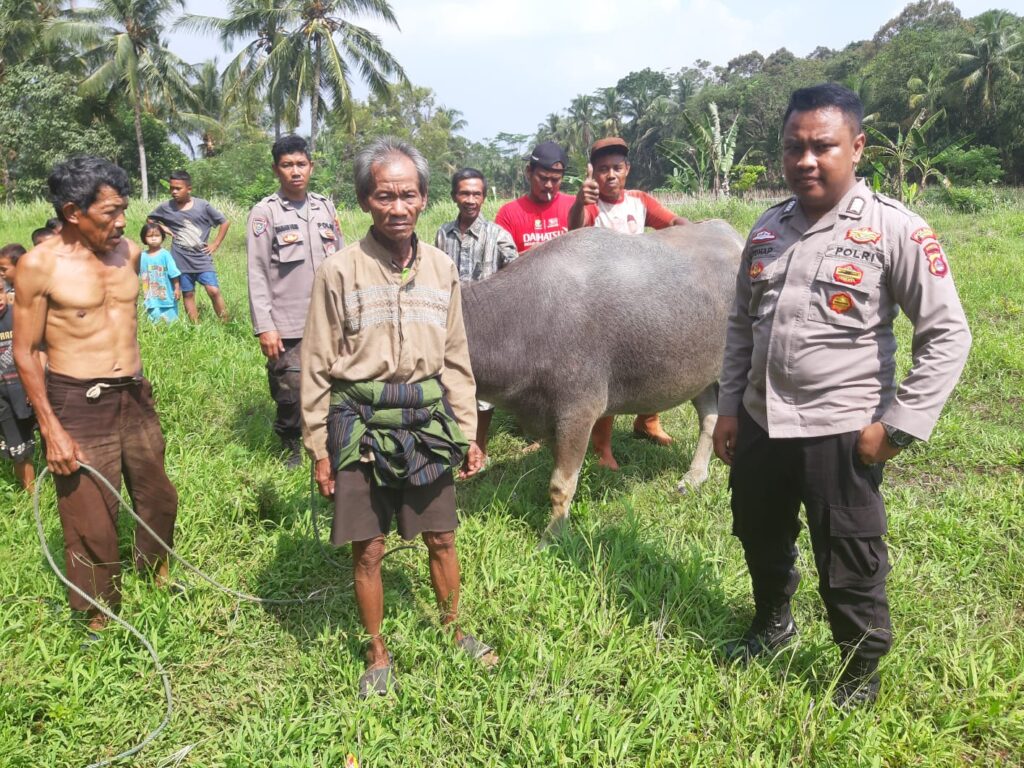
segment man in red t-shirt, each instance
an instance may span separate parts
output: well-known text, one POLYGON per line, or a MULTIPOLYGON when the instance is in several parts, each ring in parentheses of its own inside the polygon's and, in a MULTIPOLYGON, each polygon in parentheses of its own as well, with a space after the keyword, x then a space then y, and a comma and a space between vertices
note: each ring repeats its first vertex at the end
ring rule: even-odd
MULTIPOLYGON (((620 137, 609 137, 595 142, 592 147, 586 177, 569 213, 569 229, 576 229, 585 226, 605 227, 626 234, 642 234, 648 226, 655 229, 688 224, 688 220, 671 212, 650 195, 638 190, 625 190, 625 184, 629 173, 628 146, 620 137)), ((592 432, 592 443, 601 465, 613 469, 619 469, 611 450, 612 416, 606 416, 597 421, 592 432)), ((634 421, 634 432, 661 445, 669 445, 673 439, 662 429, 658 414, 639 414, 634 421)))
POLYGON ((568 158, 561 146, 550 140, 536 146, 531 154, 525 174, 530 187, 529 193, 506 204, 498 211, 495 222, 511 234, 520 255, 534 246, 560 236, 568 231, 569 212, 575 198, 559 191, 561 182, 568 164, 568 158))

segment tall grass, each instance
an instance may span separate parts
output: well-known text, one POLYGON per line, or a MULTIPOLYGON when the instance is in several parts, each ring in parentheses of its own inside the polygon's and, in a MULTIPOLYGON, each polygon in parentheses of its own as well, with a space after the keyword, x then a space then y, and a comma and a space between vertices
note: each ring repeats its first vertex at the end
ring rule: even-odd
MULTIPOLYGON (((218 580, 263 595, 299 595, 328 585, 327 599, 300 608, 258 609, 197 586, 187 598, 173 598, 127 572, 123 614, 152 640, 173 677, 177 708, 169 731, 137 759, 144 766, 337 766, 353 751, 365 766, 959 766, 1024 764, 1024 417, 1024 273, 1019 262, 1024 213, 1020 207, 969 218, 936 211, 929 218, 945 242, 976 340, 970 361, 931 443, 903 453, 887 469, 895 645, 883 665, 883 693, 877 708, 843 717, 828 705, 837 659, 826 627, 805 535, 795 610, 803 634, 793 650, 747 668, 722 666, 716 651, 750 621, 749 585, 740 547, 730 536, 726 469, 715 462, 709 482, 697 493, 682 497, 673 490, 695 446, 696 418, 682 406, 664 417, 677 442, 667 450, 630 439, 628 418, 619 418, 613 445, 624 469, 613 475, 586 461, 573 511, 573 530, 561 545, 541 553, 534 548, 548 514, 549 453, 526 453, 509 417, 498 413, 489 471, 458 487, 465 626, 503 655, 499 669, 490 676, 454 651, 437 623, 423 547, 385 560, 386 624, 403 690, 395 699, 355 702, 363 641, 346 571, 337 571, 309 538, 308 474, 283 469, 270 425, 273 416, 262 361, 247 318, 243 248, 244 212, 225 206, 235 225, 216 259, 232 320, 223 326, 200 295, 201 324, 155 328, 141 321, 140 340, 168 441, 167 469, 182 495, 176 546, 218 580)), ((0 473, 0 563, 0 765, 73 767, 119 751, 140 738, 161 716, 160 688, 143 650, 116 627, 84 651, 81 629, 68 622, 63 592, 37 551, 28 501, 5 466, 0 473)), ((761 211, 753 205, 699 202, 680 209, 692 220, 722 214, 743 231, 761 211)), ((36 206, 4 210, 0 241, 20 240, 49 213, 36 206)), ((62 541, 51 487, 45 488, 44 507, 49 546, 59 553, 62 541)), ((428 210, 417 229, 426 241, 455 210, 448 202, 428 210)), ((346 210, 341 217, 347 241, 365 232, 367 216, 346 210)), ((146 210, 136 203, 130 210, 129 233, 137 232, 146 210)), ((909 326, 901 322, 902 367, 909 365, 909 326)), ((123 524, 123 552, 127 554, 132 526, 123 524)))

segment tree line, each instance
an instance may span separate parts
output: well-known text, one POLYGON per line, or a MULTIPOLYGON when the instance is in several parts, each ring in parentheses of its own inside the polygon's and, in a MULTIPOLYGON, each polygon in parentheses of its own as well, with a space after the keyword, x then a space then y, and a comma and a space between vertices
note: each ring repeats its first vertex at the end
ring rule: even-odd
POLYGON ((88 9, 60 0, 4 0, 0 6, 0 183, 7 201, 39 196, 50 165, 74 151, 88 151, 114 158, 139 180, 143 198, 174 168, 187 164, 199 189, 250 204, 275 188, 268 164, 268 140, 297 128, 304 111, 310 120, 310 142, 321 169, 315 184, 342 203, 354 203, 347 180, 355 151, 371 137, 387 132, 416 142, 436 171, 433 197, 446 196, 445 176, 464 164, 481 168, 501 197, 523 192, 522 162, 532 143, 551 138, 567 146, 575 174, 585 169, 587 148, 597 137, 620 135, 631 145, 632 183, 645 188, 720 195, 781 186, 780 119, 792 89, 824 81, 842 82, 864 100, 869 146, 861 171, 877 187, 911 203, 927 186, 946 188, 1024 181, 1024 18, 999 9, 965 19, 950 0, 919 0, 880 27, 871 40, 853 41, 840 51, 819 47, 803 58, 783 49, 765 55, 755 50, 717 66, 703 60, 675 71, 641 70, 624 75, 617 83, 574 98, 565 109, 546 117, 534 134, 503 133, 478 143, 465 138, 463 113, 439 103, 430 88, 412 84, 378 36, 356 22, 364 17, 399 26, 388 0, 230 0, 226 19, 185 13, 184 0, 98 0, 88 9), (215 60, 189 65, 168 48, 166 33, 181 28, 228 45, 242 44, 239 54, 222 66, 215 60), (354 78, 369 86, 365 102, 352 97, 354 78))

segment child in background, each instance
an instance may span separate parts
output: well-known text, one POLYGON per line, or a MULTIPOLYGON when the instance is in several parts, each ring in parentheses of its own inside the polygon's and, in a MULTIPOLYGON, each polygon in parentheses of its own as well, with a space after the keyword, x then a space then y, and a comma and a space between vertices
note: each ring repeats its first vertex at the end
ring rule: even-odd
POLYGON ((28 492, 33 492, 35 475, 33 463, 35 419, 15 367, 13 359, 13 313, 12 302, 17 262, 26 251, 20 244, 10 244, 0 250, 0 336, 0 456, 14 461, 15 477, 28 492))
POLYGON ((146 223, 139 234, 145 248, 141 255, 140 274, 145 307, 152 322, 174 322, 178 317, 177 302, 181 297, 181 293, 179 277, 181 273, 170 253, 162 247, 165 235, 157 223, 146 223))

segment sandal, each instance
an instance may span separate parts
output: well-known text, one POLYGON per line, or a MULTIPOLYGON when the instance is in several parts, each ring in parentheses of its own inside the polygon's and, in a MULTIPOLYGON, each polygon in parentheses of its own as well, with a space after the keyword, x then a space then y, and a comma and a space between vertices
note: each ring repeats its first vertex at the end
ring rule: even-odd
POLYGON ((358 680, 358 700, 365 700, 375 695, 380 696, 385 696, 392 691, 397 692, 398 687, 393 670, 393 657, 389 652, 388 657, 389 663, 385 666, 366 670, 358 680))
POLYGON ((473 660, 480 662, 481 665, 488 669, 494 668, 498 662, 498 658, 493 648, 478 640, 470 634, 466 634, 460 640, 456 641, 456 645, 473 660), (487 659, 488 655, 493 655, 492 661, 487 659))

